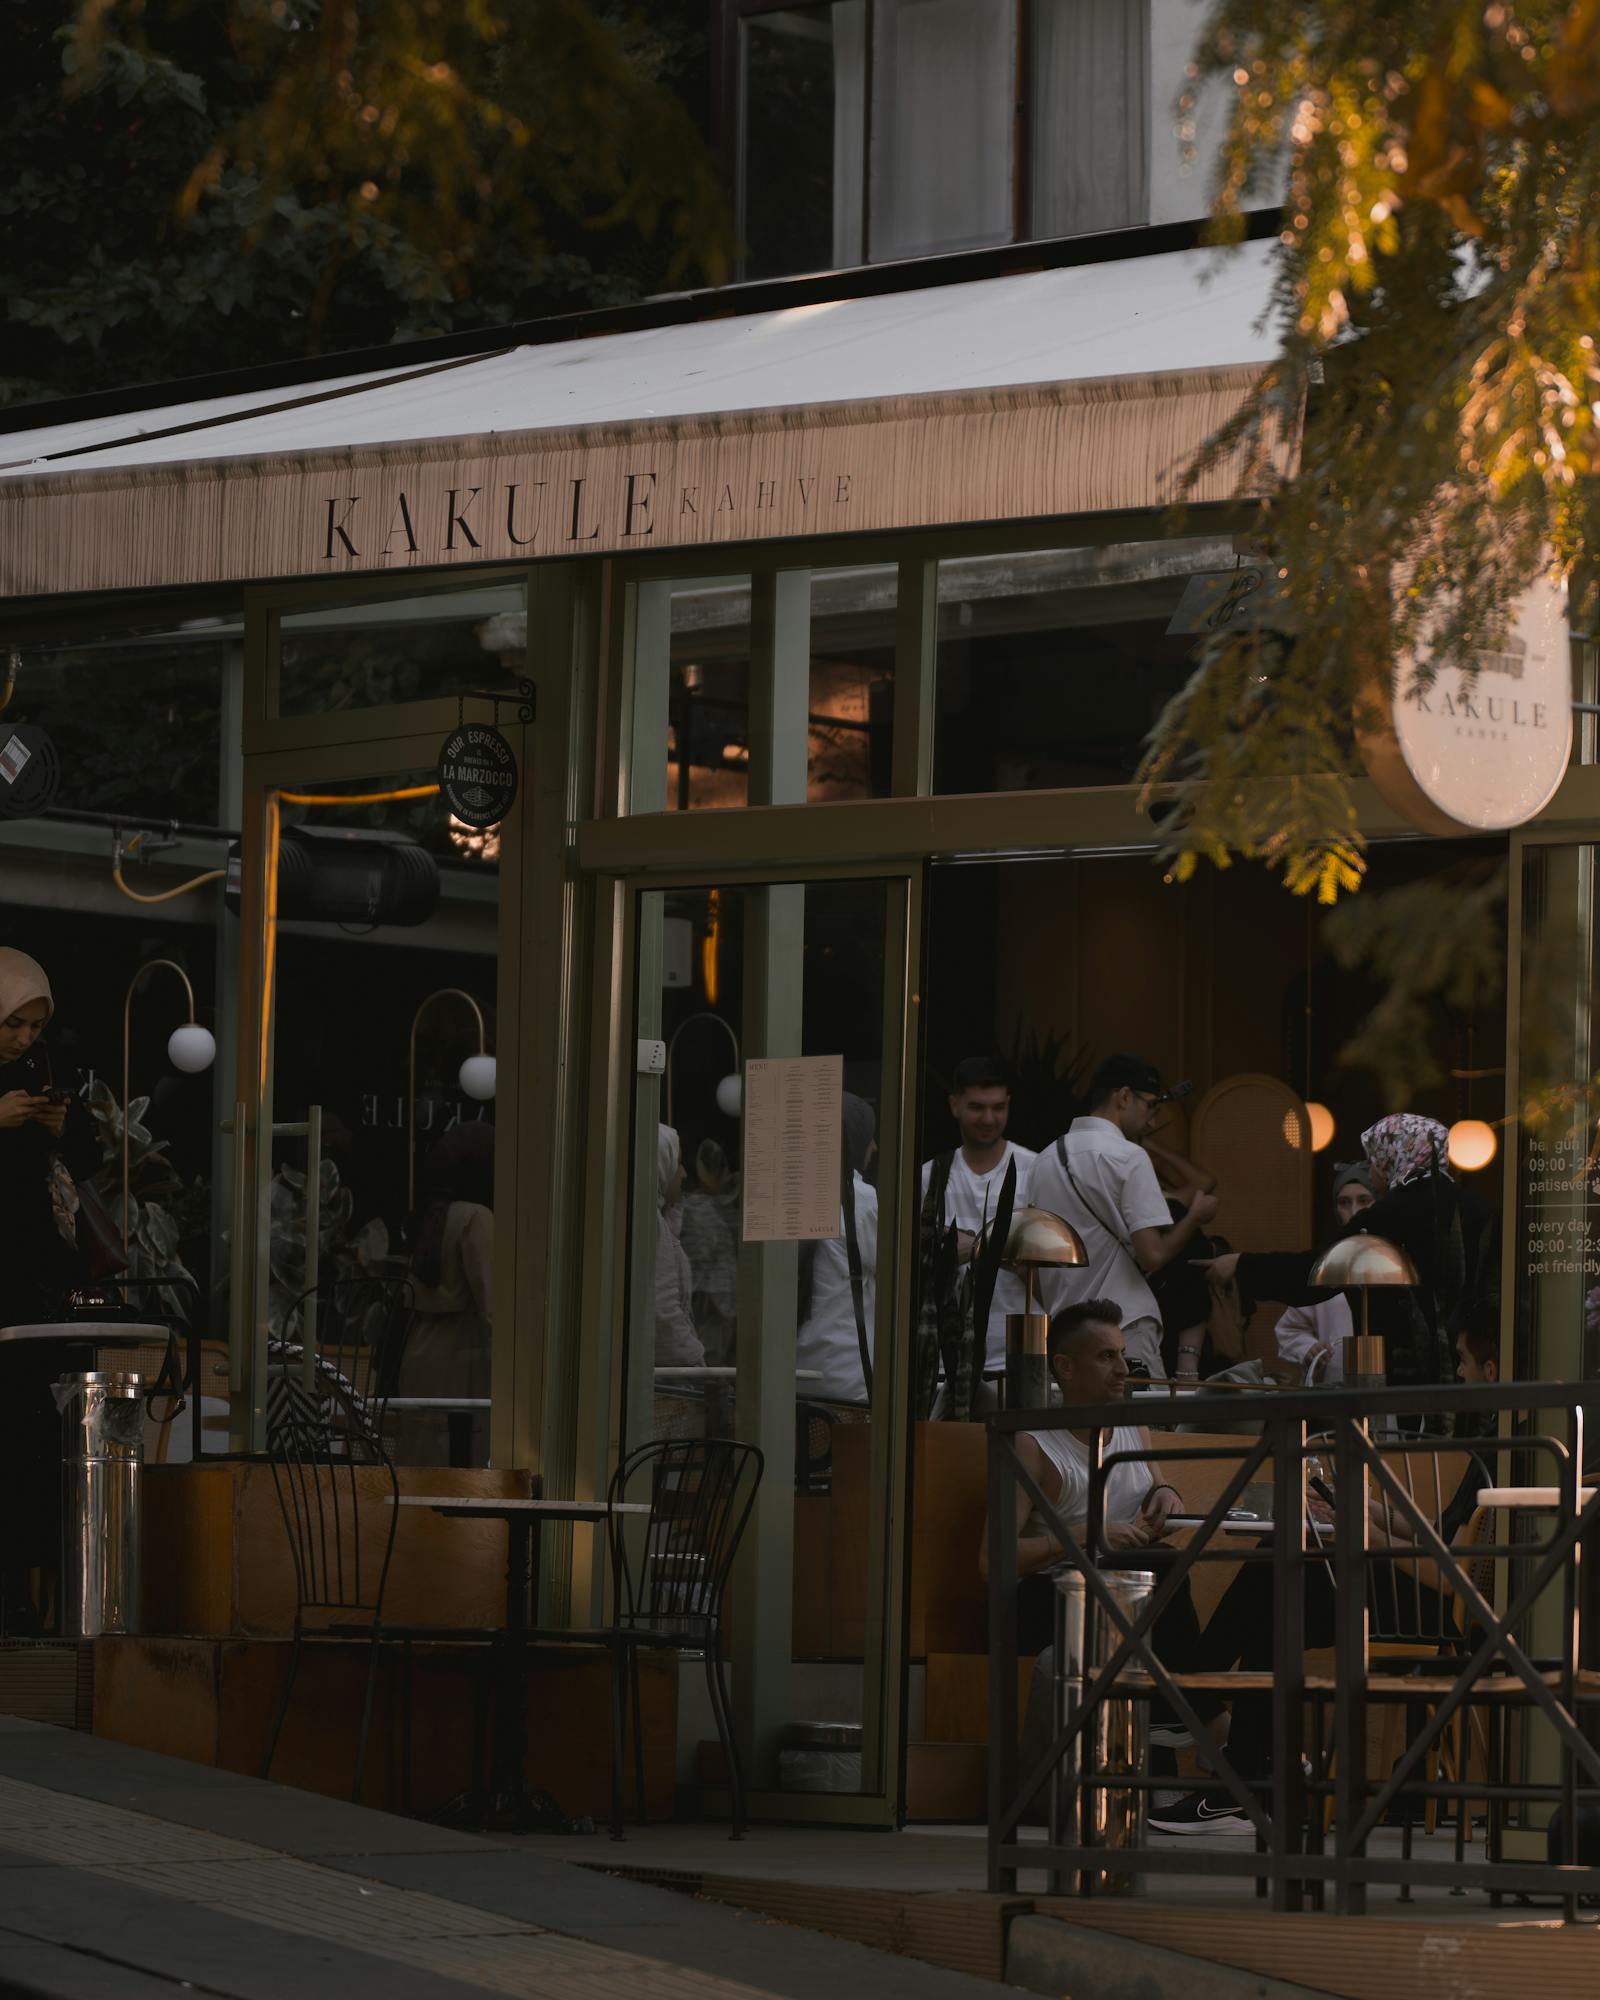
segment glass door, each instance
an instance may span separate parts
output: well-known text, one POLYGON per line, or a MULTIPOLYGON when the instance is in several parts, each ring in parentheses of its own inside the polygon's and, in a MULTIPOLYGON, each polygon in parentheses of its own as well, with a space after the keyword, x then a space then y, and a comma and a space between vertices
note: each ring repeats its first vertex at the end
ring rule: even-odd
POLYGON ((498 977, 502 829, 469 827, 448 813, 422 746, 401 741, 299 761, 252 759, 249 823, 258 826, 255 990, 262 996, 244 1123, 253 1152, 253 1284, 243 1377, 249 1443, 261 1448, 274 1395, 287 1377, 378 1428, 397 1464, 479 1466, 489 1462, 496 1337, 497 1246, 507 1190, 497 1186, 498 977))
MULTIPOLYGON (((619 1449, 670 1436, 731 1436, 761 1447, 765 1472, 732 1584, 730 1692, 754 1807, 775 1816, 887 1820, 897 1793, 899 1536, 906 1442, 906 1226, 899 1198, 908 1038, 907 942, 917 884, 909 876, 773 882, 729 881, 639 890, 634 897, 636 1073, 633 1101, 631 1227, 619 1449)), ((715 1790, 716 1730, 693 1670, 680 1677, 679 1778, 715 1790)))

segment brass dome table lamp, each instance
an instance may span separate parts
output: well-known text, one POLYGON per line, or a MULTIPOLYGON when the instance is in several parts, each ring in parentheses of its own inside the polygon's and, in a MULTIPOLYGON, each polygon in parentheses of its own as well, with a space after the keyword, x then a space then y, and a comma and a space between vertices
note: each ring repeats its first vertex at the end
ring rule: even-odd
POLYGON ((1045 1209, 1026 1207, 1014 1212, 1001 1261, 1003 1268, 1021 1277, 1024 1285, 1024 1311, 1006 1315, 1005 1407, 1010 1408, 1047 1408, 1050 1385, 1048 1354, 1049 1315, 1036 1309, 1036 1273, 1043 1269, 1085 1267, 1089 1260, 1080 1236, 1065 1220, 1045 1209))
POLYGON ((1374 1287, 1410 1287, 1420 1283, 1414 1263, 1400 1247, 1378 1235, 1359 1233, 1339 1240, 1316 1261, 1309 1276, 1311 1284, 1332 1289, 1360 1291, 1360 1331, 1344 1338, 1344 1381, 1352 1387, 1382 1387, 1386 1380, 1386 1358, 1383 1337, 1369 1333, 1369 1290, 1374 1287))

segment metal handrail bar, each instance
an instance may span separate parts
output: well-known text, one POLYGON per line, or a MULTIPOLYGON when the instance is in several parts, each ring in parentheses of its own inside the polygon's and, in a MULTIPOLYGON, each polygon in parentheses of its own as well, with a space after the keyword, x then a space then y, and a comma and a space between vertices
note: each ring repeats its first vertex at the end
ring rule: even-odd
MULTIPOLYGON (((1600 1758, 1579 1720, 1578 1542, 1600 1526, 1600 1493, 1581 1503, 1585 1414, 1600 1398, 1592 1384, 1508 1383, 1380 1389, 1267 1390, 1259 1398, 1260 1430, 1222 1448, 1163 1438, 1138 1451, 1107 1451, 1110 1430, 1147 1415, 1130 1404, 996 1413, 989 1418, 990 1888, 1014 1888, 1019 1866, 1076 1873, 1082 1893, 1091 1893, 1109 1852, 1089 1841, 1094 1796, 1110 1775, 1095 1769, 1091 1717, 1131 1666, 1139 1667, 1203 1745, 1205 1737, 1181 1684, 1154 1655, 1152 1627, 1200 1560, 1271 1561, 1274 1571, 1271 1806, 1266 1815, 1221 1751, 1203 1752, 1219 1786, 1235 1796, 1258 1832, 1258 1852, 1118 1852, 1118 1867, 1142 1872, 1256 1876, 1270 1883, 1275 1907, 1291 1910, 1332 1882, 1341 1912, 1362 1911, 1369 1882, 1557 1893, 1572 1920, 1579 1896, 1600 1891, 1600 1867, 1576 1865, 1580 1767, 1588 1794, 1600 1791, 1600 1758), (1455 1678, 1387 1779, 1366 1775, 1367 1583, 1373 1565, 1429 1562, 1442 1590, 1452 1591, 1463 1626, 1461 1660, 1446 1656, 1455 1678), (1086 1681, 1080 1706, 1018 1789, 1015 1598, 1017 1492, 1023 1493, 1084 1578, 1084 1658, 1095 1661, 1102 1612, 1116 1642, 1086 1681), (1418 1501, 1411 1453, 1467 1451, 1483 1458, 1530 1450, 1551 1456, 1557 1475, 1556 1525, 1543 1542, 1474 1543, 1471 1558, 1512 1557, 1527 1565, 1503 1615, 1496 1614, 1418 1501), (1223 1491, 1136 1614, 1125 1612, 1099 1571, 1148 1567, 1148 1550, 1104 1550, 1105 1476, 1120 1462, 1158 1457, 1164 1461, 1240 1460, 1223 1491), (1561 1803, 1563 1858, 1547 1864, 1484 1862, 1452 1865, 1368 1857, 1364 1843, 1399 1796, 1561 1803), (1560 1782, 1424 1781, 1412 1775, 1497 1661, 1556 1732, 1560 1782), (1304 1521, 1305 1463, 1310 1425, 1334 1446, 1335 1777, 1309 1779, 1302 1770, 1305 1564, 1324 1555, 1286 1527, 1304 1521), (1016 1433, 1064 1429, 1089 1433, 1089 1516, 1080 1542, 1017 1456, 1016 1433), (1073 1845, 1018 1844, 1014 1837, 1027 1805, 1077 1740, 1088 1748, 1071 1780, 1073 1845), (1561 1418, 1565 1439, 1545 1432, 1455 1438, 1432 1431, 1375 1446, 1367 1422, 1389 1416, 1421 1420, 1510 1414, 1561 1418), (1238 1551, 1210 1549, 1233 1500, 1270 1452, 1274 1486, 1272 1547, 1238 1551), (1562 1645, 1552 1684, 1516 1635, 1536 1602, 1557 1582, 1562 1590, 1562 1645), (1303 1852, 1306 1803, 1332 1794, 1337 1805, 1334 1852, 1303 1852), (1368 1547, 1368 1481, 1412 1535, 1404 1545, 1368 1547)), ((1238 1421, 1239 1398, 1200 1394, 1183 1399, 1186 1425, 1238 1421)), ((1115 1783, 1152 1791, 1154 1778, 1116 1775, 1115 1783)))

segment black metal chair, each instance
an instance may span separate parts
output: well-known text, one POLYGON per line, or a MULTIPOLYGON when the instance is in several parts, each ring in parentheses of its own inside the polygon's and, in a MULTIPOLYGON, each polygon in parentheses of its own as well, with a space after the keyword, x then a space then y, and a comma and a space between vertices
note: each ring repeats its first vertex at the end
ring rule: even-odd
POLYGON ((696 1650, 703 1652, 709 1697, 730 1774, 733 1800, 731 1838, 742 1838, 745 1824, 744 1778, 734 1734, 722 1660, 722 1618, 728 1578, 759 1487, 765 1460, 757 1447, 725 1438, 666 1439, 639 1447, 618 1466, 608 1493, 613 1505, 636 1497, 647 1480, 649 1519, 612 1512, 607 1525, 615 1598, 613 1625, 591 1637, 610 1645, 613 1736, 611 1837, 621 1841, 627 1710, 631 1706, 637 1811, 642 1819, 645 1805, 639 1654, 641 1648, 696 1650))
POLYGON ((318 1371, 330 1371, 358 1406, 363 1424, 376 1438, 383 1439, 388 1400, 395 1394, 414 1315, 414 1291, 407 1277, 368 1275, 327 1281, 295 1298, 290 1311, 299 1315, 298 1327, 286 1322, 285 1344, 304 1348, 306 1307, 315 1300, 315 1342, 318 1371))
MULTIPOLYGON (((398 1482, 392 1465, 365 1429, 344 1429, 329 1421, 325 1397, 303 1387, 294 1371, 286 1370, 276 1378, 278 1404, 268 1443, 268 1455, 294 1563, 297 1597, 289 1672, 271 1725, 260 1774, 268 1778, 298 1675, 305 1638, 366 1641, 369 1647, 363 1705, 351 1798, 360 1799, 364 1777, 378 1653, 385 1636, 382 1607, 398 1524, 398 1482), (388 1519, 377 1562, 363 1550, 361 1530, 361 1474, 376 1467, 387 1477, 388 1519)), ((406 1703, 404 1760, 409 1790, 410 1714, 406 1703)))
MULTIPOLYGON (((483 1644, 486 1652, 496 1637, 496 1628, 385 1622, 383 1608, 399 1517, 397 1473, 379 1438, 365 1423, 366 1404, 319 1358, 314 1388, 305 1388, 299 1364, 300 1349, 284 1349, 269 1382, 268 1456, 290 1546, 296 1581, 296 1608, 289 1673, 273 1719, 260 1773, 268 1777, 292 1698, 305 1639, 366 1640, 370 1647, 351 1798, 360 1801, 379 1652, 384 1643, 402 1647, 401 1810, 410 1810, 414 1645, 419 1642, 483 1644), (362 1547, 362 1473, 379 1472, 377 1502, 387 1517, 377 1558, 362 1547)), ((473 1763, 481 1767, 485 1719, 480 1702, 473 1763)))

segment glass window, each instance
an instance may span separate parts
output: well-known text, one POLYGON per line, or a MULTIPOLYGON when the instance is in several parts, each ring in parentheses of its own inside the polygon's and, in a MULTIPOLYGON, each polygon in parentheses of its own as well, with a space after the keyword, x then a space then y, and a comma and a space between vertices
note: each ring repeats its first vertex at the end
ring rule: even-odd
POLYGON ((510 686, 523 672, 527 641, 525 595, 520 582, 329 605, 283 614, 278 622, 278 713, 283 717, 404 704, 510 686))
POLYGON ((865 130, 865 0, 841 0, 841 4, 792 7, 751 16, 741 24, 740 229, 745 245, 745 273, 754 278, 859 264, 863 215, 862 159, 865 130))
POLYGON ((673 590, 671 600, 670 682, 667 717, 667 809, 672 810, 741 807, 748 803, 749 767, 750 579, 738 577, 700 580, 673 590))
POLYGON ((1031 233, 1038 237, 1065 236, 1143 224, 1147 219, 1146 164, 1148 100, 1147 7, 1124 0, 1035 0, 1032 15, 1032 74, 1028 100, 1031 131, 1031 233))
POLYGON ((868 256, 875 261, 1010 241, 1014 232, 1015 10, 984 0, 874 0, 868 256))
POLYGON ((807 799, 820 801, 887 796, 891 790, 892 706, 898 572, 895 565, 817 570, 811 575, 810 674, 807 799))
POLYGON ((399 1464, 481 1465, 487 1462, 496 1199, 494 1187, 494 1071, 499 865, 498 831, 472 832, 444 813, 430 771, 305 787, 318 798, 343 793, 370 803, 306 804, 281 794, 274 1003, 268 1380, 313 1358, 328 1394, 370 1408, 386 1397, 385 1439, 399 1464))
POLYGON ((1242 561, 1230 538, 1212 537, 957 559, 940 563, 935 740, 935 791, 966 792, 1123 784, 1134 778, 1149 729, 1187 676, 1199 637, 1228 607, 1242 561))

